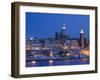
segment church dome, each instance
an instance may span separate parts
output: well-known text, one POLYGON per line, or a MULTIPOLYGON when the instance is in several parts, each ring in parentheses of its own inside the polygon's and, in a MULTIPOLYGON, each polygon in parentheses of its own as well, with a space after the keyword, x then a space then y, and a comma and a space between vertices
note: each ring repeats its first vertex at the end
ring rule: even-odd
POLYGON ((64 23, 63 26, 59 34, 60 39, 70 39, 70 37, 67 33, 66 26, 64 23))

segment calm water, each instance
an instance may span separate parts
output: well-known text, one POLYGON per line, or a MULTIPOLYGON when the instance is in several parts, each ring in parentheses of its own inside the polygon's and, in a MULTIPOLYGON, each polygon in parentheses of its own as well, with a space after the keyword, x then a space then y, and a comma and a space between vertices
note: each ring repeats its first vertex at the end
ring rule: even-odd
POLYGON ((82 59, 78 59, 64 60, 53 60, 43 61, 45 60, 41 61, 36 61, 30 62, 26 62, 26 67, 37 67, 41 66, 39 67, 44 66, 54 66, 67 65, 76 65, 89 64, 89 59, 88 58, 84 58, 82 59))

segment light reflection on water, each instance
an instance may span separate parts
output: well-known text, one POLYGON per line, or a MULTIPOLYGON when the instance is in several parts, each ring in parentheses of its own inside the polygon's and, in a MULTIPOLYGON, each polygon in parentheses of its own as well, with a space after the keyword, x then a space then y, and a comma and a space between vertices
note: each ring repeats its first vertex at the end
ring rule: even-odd
POLYGON ((89 64, 89 58, 85 58, 81 59, 74 59, 68 60, 70 59, 66 60, 47 60, 49 61, 45 60, 47 61, 42 60, 40 61, 34 61, 28 62, 26 63, 26 67, 37 67, 41 66, 39 67, 44 66, 54 66, 67 65, 76 65, 89 64))

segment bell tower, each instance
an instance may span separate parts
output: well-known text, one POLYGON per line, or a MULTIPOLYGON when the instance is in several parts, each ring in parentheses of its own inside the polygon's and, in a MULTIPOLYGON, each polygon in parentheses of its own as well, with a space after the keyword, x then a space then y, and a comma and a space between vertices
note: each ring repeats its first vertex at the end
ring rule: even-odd
POLYGON ((80 33, 80 47, 83 48, 84 48, 84 33, 83 28, 81 28, 80 33))

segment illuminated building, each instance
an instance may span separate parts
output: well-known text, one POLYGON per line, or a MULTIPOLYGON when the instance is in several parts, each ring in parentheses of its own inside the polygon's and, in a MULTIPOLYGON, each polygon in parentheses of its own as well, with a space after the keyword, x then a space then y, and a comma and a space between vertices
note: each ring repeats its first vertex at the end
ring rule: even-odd
POLYGON ((66 29, 66 25, 64 23, 61 29, 59 32, 54 32, 55 36, 51 38, 31 38, 30 39, 26 41, 26 51, 29 51, 30 50, 34 52, 34 55, 36 52, 37 54, 45 56, 44 55, 54 56, 55 54, 58 54, 59 52, 65 52, 67 54, 68 52, 70 55, 71 53, 73 53, 73 52, 71 52, 71 50, 81 50, 81 49, 84 49, 86 47, 90 44, 87 42, 86 38, 84 38, 84 32, 83 29, 81 27, 80 34, 79 34, 79 38, 71 38, 70 35, 69 36, 66 30, 68 30, 66 29), (71 53, 69 53, 70 51, 71 53))
POLYGON ((80 47, 83 48, 84 48, 84 32, 82 28, 81 27, 80 36, 80 47))

